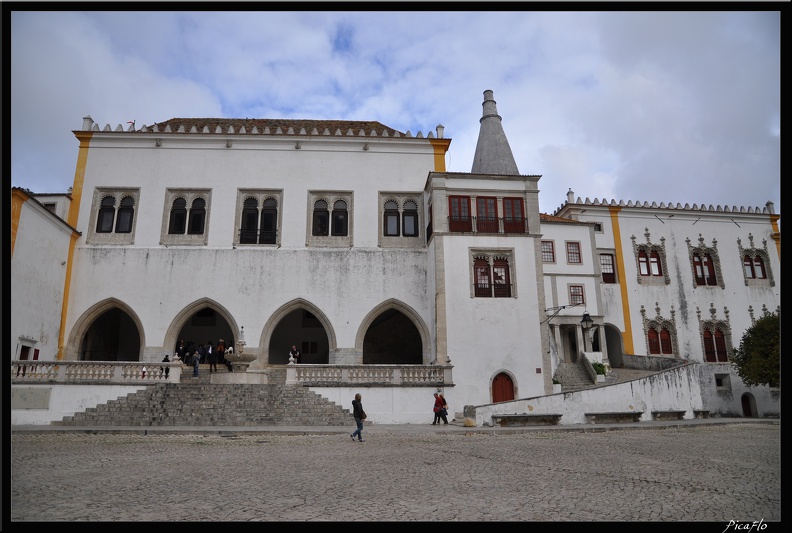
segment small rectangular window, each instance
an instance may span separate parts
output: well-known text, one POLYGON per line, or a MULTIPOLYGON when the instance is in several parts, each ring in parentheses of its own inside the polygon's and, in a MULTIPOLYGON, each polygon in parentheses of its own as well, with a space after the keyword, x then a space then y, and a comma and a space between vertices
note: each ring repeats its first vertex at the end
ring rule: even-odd
POLYGON ((541 241, 541 246, 542 262, 547 263, 555 263, 554 248, 554 241, 541 241))
POLYGON ((578 264, 582 263, 582 260, 580 248, 580 243, 576 242, 566 242, 567 254, 567 262, 571 264, 578 264))
POLYGON ((581 305, 585 303, 584 299, 583 286, 581 285, 571 285, 569 288, 569 301, 570 305, 581 305))
POLYGON ((613 254, 601 254, 600 257, 602 275, 602 279, 603 283, 616 283, 615 274, 615 265, 614 258, 613 254))

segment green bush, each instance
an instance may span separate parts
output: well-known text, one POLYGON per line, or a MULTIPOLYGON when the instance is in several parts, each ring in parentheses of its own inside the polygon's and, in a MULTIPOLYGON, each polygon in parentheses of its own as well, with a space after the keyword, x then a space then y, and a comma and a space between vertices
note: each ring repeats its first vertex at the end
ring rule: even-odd
POLYGON ((602 375, 606 375, 606 368, 604 364, 599 362, 593 362, 591 364, 596 373, 597 374, 602 375))

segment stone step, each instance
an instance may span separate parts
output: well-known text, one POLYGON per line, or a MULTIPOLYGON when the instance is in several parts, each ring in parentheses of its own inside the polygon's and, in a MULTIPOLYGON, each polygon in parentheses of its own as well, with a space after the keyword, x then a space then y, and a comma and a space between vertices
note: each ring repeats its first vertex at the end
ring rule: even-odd
POLYGON ((82 412, 64 418, 52 425, 119 426, 212 426, 293 425, 332 426, 349 425, 351 418, 350 412, 302 386, 279 384, 254 385, 220 384, 190 382, 157 384, 132 394, 86 409, 82 412))

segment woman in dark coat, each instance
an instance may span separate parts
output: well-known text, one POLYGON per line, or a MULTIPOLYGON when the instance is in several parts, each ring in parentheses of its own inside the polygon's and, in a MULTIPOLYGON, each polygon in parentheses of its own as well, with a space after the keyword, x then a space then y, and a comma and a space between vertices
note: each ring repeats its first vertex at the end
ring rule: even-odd
POLYGON ((362 438, 363 421, 366 417, 366 414, 362 407, 361 394, 357 393, 352 403, 353 409, 353 413, 354 419, 357 425, 357 430, 350 435, 354 442, 356 434, 359 442, 365 442, 362 438))

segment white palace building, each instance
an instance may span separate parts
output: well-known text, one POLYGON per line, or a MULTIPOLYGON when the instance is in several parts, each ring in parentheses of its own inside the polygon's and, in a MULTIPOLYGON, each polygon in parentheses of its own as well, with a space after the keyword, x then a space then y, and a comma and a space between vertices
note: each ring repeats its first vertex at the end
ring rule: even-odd
MULTIPOLYGON (((729 359, 754 320, 780 308, 780 218, 771 202, 760 208, 576 198, 572 190, 553 214, 539 213, 539 176, 519 173, 491 91, 485 91, 478 141, 470 173, 446 172, 445 161, 451 142, 441 125, 427 135, 398 131, 375 121, 179 118, 137 128, 101 127, 88 116, 74 133, 79 143, 73 187, 65 194, 39 194, 13 187, 11 207, 11 314, 12 424, 43 424, 151 384, 159 376, 141 370, 162 361, 182 339, 234 346, 242 372, 215 373, 213 383, 267 383, 286 368, 287 383, 306 386, 348 409, 355 392, 363 392, 371 424, 426 423, 431 415, 432 392, 443 390, 454 414, 487 426, 499 414, 560 413, 562 423, 583 423, 588 412, 636 411, 644 421, 655 411, 679 409, 687 419, 705 411, 711 416, 780 417, 780 388, 745 386, 729 359), (658 371, 642 380, 560 393, 553 383, 563 365, 580 366, 596 386, 598 362, 611 372, 626 368, 658 371), (294 343, 303 351, 300 365, 289 364, 288 351, 294 343)), ((190 379, 177 371, 170 379, 190 379)))

